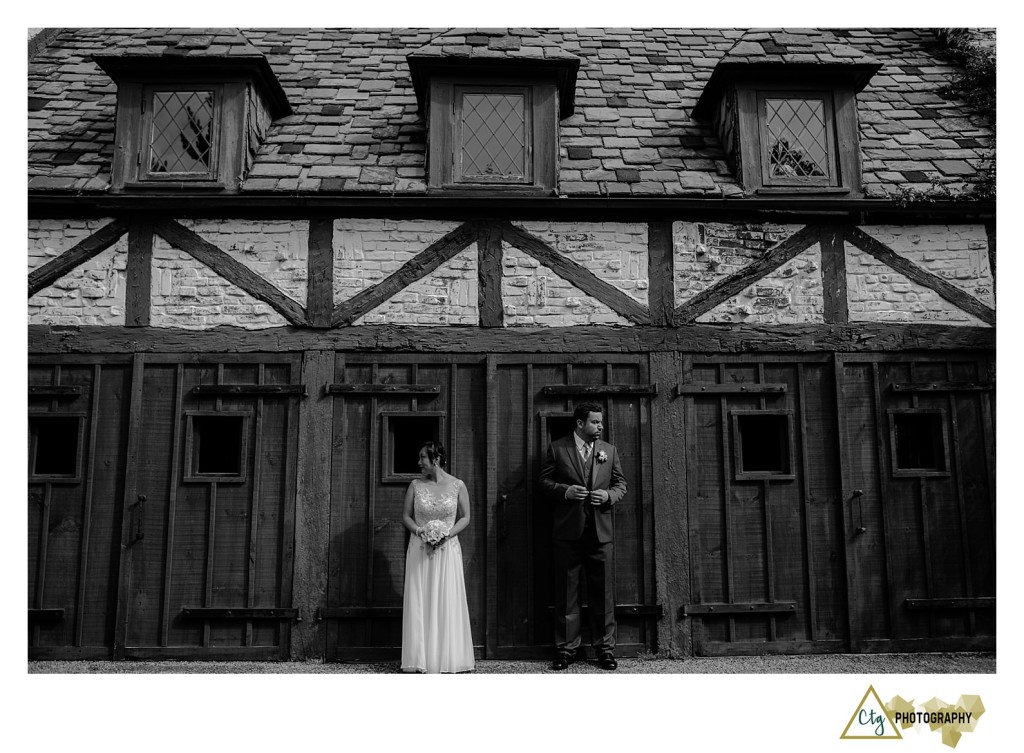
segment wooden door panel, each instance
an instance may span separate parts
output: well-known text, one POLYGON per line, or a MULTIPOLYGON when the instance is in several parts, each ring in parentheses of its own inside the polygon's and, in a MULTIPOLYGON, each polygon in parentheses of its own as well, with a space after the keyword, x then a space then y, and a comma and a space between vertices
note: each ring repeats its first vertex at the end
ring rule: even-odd
MULTIPOLYGON (((48 610, 49 619, 29 622, 29 656, 39 658, 107 658, 112 650, 117 588, 117 573, 125 449, 124 413, 131 372, 122 359, 91 360, 84 358, 30 358, 28 384, 43 393, 29 396, 28 586, 29 610, 48 610), (79 426, 75 480, 42 480, 34 471, 33 435, 49 417, 71 419, 79 426)), ((43 458, 40 471, 49 463, 43 458)))
POLYGON ((691 554, 695 652, 702 654, 817 651, 836 650, 844 638, 845 622, 838 470, 836 459, 833 376, 828 364, 819 358, 683 357, 686 430, 679 449, 686 455, 691 554), (769 416, 774 434, 743 436, 759 426, 769 416), (763 457, 751 453, 760 445, 771 448, 763 457))
POLYGON ((855 647, 866 651, 910 649, 935 650, 994 646, 994 506, 994 432, 987 409, 991 401, 987 360, 979 357, 864 357, 843 358, 840 382, 844 407, 842 424, 846 486, 864 492, 851 503, 853 534, 847 551, 851 594, 851 633, 855 647), (879 603, 885 606, 883 621, 872 607, 879 603), (920 415, 928 417, 926 422, 914 423, 920 415), (863 448, 873 438, 870 453, 863 448))

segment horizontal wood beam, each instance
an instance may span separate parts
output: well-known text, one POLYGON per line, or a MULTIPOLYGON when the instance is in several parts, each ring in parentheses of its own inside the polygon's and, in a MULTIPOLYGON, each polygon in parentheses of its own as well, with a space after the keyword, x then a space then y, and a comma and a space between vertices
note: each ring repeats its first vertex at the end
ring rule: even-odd
POLYGON ((952 597, 954 598, 906 599, 904 603, 907 609, 918 610, 943 609, 994 609, 996 605, 996 597, 952 597))
POLYGON ((390 384, 362 384, 332 383, 325 386, 325 394, 344 394, 348 395, 361 394, 379 395, 384 394, 398 394, 435 395, 440 394, 440 385, 390 384))
POLYGON ((153 230, 173 246, 189 254, 229 282, 254 297, 272 307, 292 325, 306 325, 306 313, 303 307, 263 277, 187 228, 171 220, 162 220, 154 223, 153 230))
MULTIPOLYGON (((616 617, 624 617, 637 616, 651 618, 660 618, 664 613, 663 605, 659 604, 650 604, 621 603, 615 605, 615 613, 616 617)), ((581 619, 588 613, 589 609, 587 605, 580 605, 581 619)), ((553 613, 555 606, 549 605, 546 610, 553 613)))
POLYGON ((786 393, 788 388, 787 384, 781 383, 742 384, 738 383, 730 384, 709 384, 687 383, 676 385, 675 390, 676 396, 692 394, 779 394, 786 393))
POLYGON ((966 292, 943 279, 923 269, 857 227, 850 227, 845 229, 845 238, 863 251, 892 269, 904 275, 910 280, 931 290, 956 307, 986 323, 994 325, 996 321, 996 314, 994 310, 966 292))
POLYGON ((938 392, 960 392, 991 391, 995 390, 995 382, 936 382, 932 383, 894 383, 890 386, 894 392, 911 393, 938 392))
POLYGON ((364 606, 362 607, 347 607, 321 608, 318 613, 320 619, 340 619, 393 618, 402 617, 402 607, 376 607, 364 606))
POLYGON ((778 602, 715 603, 685 604, 684 613, 688 615, 707 615, 711 616, 722 615, 763 614, 781 614, 794 613, 796 609, 796 601, 781 601, 778 602))
POLYGON ((65 610, 62 608, 55 608, 53 609, 28 609, 28 621, 30 624, 43 623, 53 623, 63 621, 65 610))
POLYGON ((182 607, 181 616, 185 619, 200 619, 204 620, 219 619, 264 620, 291 620, 298 617, 298 608, 247 608, 243 607, 223 608, 182 607))
POLYGON ((306 395, 305 387, 301 384, 279 385, 247 385, 225 384, 206 384, 193 386, 192 393, 198 395, 223 395, 246 396, 306 395))
POLYGON ((128 225, 115 219, 104 226, 63 253, 55 259, 32 271, 28 276, 28 296, 30 297, 85 262, 112 246, 128 231, 128 225))
POLYGON ((84 394, 84 387, 75 385, 55 386, 28 385, 28 397, 35 397, 66 398, 72 398, 84 394))
POLYGON ((816 226, 806 226, 771 248, 766 253, 743 268, 695 295, 675 309, 675 321, 679 323, 693 322, 700 316, 710 311, 783 265, 819 241, 820 231, 816 226))
POLYGON ((963 351, 995 350, 996 328, 928 324, 884 324, 863 323, 846 325, 693 325, 676 328, 648 327, 518 327, 496 328, 367 325, 328 330, 283 327, 258 330, 222 326, 204 331, 179 329, 102 326, 59 327, 28 325, 28 352, 32 354, 86 353, 97 354, 228 352, 232 353, 299 352, 314 350, 338 350, 372 352, 451 353, 629 353, 675 351, 706 354, 842 352, 963 351))
POLYGON ((501 231, 503 240, 548 267, 563 279, 610 308, 617 314, 637 324, 649 324, 651 320, 649 309, 609 283, 601 279, 588 269, 561 254, 539 238, 509 223, 503 223, 501 231))
POLYGON ((426 219, 466 220, 476 217, 490 218, 584 220, 636 222, 637 217, 671 221, 764 222, 788 223, 819 222, 824 218, 849 223, 871 224, 944 222, 953 223, 992 221, 996 216, 996 202, 948 201, 909 203, 876 199, 847 199, 804 197, 752 197, 743 199, 667 196, 558 196, 522 197, 406 195, 367 192, 335 193, 321 191, 299 194, 289 191, 212 196, 201 192, 177 189, 133 194, 80 195, 74 192, 28 191, 28 214, 31 219, 95 218, 146 213, 183 217, 284 219, 319 217, 344 218, 426 219))
POLYGON ((644 385, 547 385, 542 390, 543 394, 554 396, 583 396, 596 395, 639 396, 654 396, 658 394, 657 384, 646 384, 644 385))

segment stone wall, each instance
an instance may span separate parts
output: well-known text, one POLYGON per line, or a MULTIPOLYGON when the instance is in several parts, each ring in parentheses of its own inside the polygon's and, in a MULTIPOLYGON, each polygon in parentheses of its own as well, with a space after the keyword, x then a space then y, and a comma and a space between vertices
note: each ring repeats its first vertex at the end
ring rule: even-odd
MULTIPOLYGON (((158 236, 154 241, 151 292, 152 299, 151 322, 152 326, 197 329, 228 325, 252 329, 285 326, 288 322, 271 307, 230 283, 187 253, 171 246, 158 236)), ((308 239, 308 223, 304 221, 193 221, 183 220, 182 224, 266 279, 301 305, 306 301, 308 239)))
MULTIPOLYGON (((89 325, 123 325, 126 287, 127 237, 122 237, 117 243, 70 272, 28 299, 28 324, 64 326, 89 325)), ((28 273, 53 260, 110 222, 109 218, 90 220, 30 220, 28 224, 28 273)))

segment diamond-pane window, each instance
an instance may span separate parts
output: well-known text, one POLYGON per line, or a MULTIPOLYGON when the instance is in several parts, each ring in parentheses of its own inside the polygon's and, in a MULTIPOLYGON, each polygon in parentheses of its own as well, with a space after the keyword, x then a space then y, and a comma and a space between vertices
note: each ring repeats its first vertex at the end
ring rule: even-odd
POLYGON ((195 174, 210 174, 213 158, 213 140, 214 96, 212 91, 171 90, 153 92, 149 169, 150 174, 176 173, 195 174))
POLYGON ((771 176, 797 178, 816 178, 827 177, 829 173, 828 143, 824 104, 821 100, 797 99, 766 99, 766 126, 768 134, 770 167, 771 176))
POLYGON ((521 94, 502 94, 466 93, 463 98, 462 129, 463 138, 461 152, 463 178, 503 179, 522 180, 526 174, 526 126, 525 97, 521 94))

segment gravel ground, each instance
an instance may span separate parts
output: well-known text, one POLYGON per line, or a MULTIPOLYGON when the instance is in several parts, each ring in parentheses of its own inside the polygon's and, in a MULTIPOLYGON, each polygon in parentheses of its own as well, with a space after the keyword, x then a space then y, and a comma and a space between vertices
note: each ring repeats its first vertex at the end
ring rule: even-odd
MULTIPOLYGON (((620 659, 618 673, 636 674, 991 674, 996 672, 995 653, 926 653, 922 654, 900 654, 781 656, 673 659, 653 657, 620 659)), ((373 663, 272 662, 99 661, 29 661, 28 674, 146 674, 155 673, 202 674, 288 674, 292 673, 331 674, 400 674, 398 662, 373 663)), ((486 660, 477 662, 476 674, 554 674, 548 661, 512 661, 486 660)), ((607 674, 591 662, 576 662, 564 674, 607 674)))

